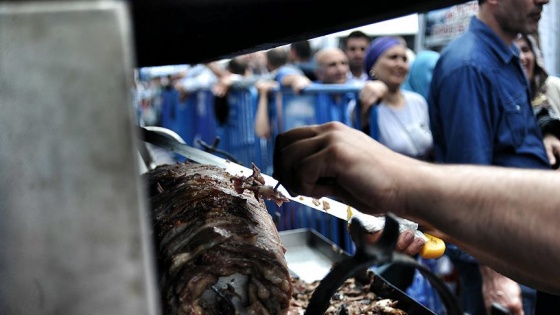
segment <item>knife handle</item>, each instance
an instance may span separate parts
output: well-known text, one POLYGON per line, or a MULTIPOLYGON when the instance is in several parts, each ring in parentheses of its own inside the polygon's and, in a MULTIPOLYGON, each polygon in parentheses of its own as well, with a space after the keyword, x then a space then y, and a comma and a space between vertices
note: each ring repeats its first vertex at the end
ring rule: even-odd
POLYGON ((427 233, 423 233, 427 240, 420 251, 420 255, 424 258, 428 259, 437 258, 441 257, 443 255, 446 248, 445 242, 441 239, 432 235, 427 233))

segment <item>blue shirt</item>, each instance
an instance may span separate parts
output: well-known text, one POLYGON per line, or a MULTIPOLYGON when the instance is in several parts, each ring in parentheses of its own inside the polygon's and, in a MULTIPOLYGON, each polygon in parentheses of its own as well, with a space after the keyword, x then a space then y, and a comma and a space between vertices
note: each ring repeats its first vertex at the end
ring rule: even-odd
MULTIPOLYGON (((430 124, 434 140, 435 162, 489 165, 526 168, 550 169, 540 130, 535 119, 530 100, 530 88, 520 63, 519 51, 514 44, 508 46, 486 25, 474 16, 467 32, 452 42, 443 50, 434 70, 428 99, 430 124)), ((477 262, 474 258, 456 248, 453 244, 449 244, 447 254, 453 259, 468 262, 477 262)))
POLYGON ((301 69, 294 65, 290 64, 286 64, 277 69, 276 74, 275 72, 274 78, 277 82, 282 83, 282 81, 286 76, 291 75, 305 75, 303 71, 301 69))
POLYGON ((508 46, 486 25, 473 16, 468 31, 445 47, 435 68, 430 89, 429 104, 430 123, 434 139, 435 158, 437 162, 476 164, 528 168, 550 169, 541 134, 531 107, 529 86, 519 60, 519 51, 513 43, 508 46))
POLYGON ((316 98, 316 108, 315 106, 316 123, 321 124, 333 121, 341 122, 349 126, 353 126, 351 111, 355 108, 356 102, 356 93, 349 92, 347 93, 338 94, 324 93, 317 93, 316 98))
MULTIPOLYGON (((341 122, 349 126, 355 127, 357 122, 355 117, 352 116, 359 112, 355 110, 359 96, 359 90, 363 87, 364 83, 356 79, 347 79, 344 85, 351 87, 356 87, 356 92, 343 92, 339 93, 327 92, 321 92, 316 94, 316 123, 321 124, 333 121, 341 122)), ((314 82, 322 85, 328 89, 329 85, 337 86, 341 84, 323 83, 318 81, 314 82)))

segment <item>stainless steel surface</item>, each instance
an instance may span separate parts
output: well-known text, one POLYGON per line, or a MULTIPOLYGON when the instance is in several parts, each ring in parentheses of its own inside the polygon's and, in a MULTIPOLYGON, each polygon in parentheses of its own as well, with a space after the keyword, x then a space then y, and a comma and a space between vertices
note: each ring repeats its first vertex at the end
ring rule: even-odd
POLYGON ((128 12, 125 1, 88 1, 36 2, 0 1, 0 201, 0 311, 1 315, 44 314, 70 315, 97 314, 157 314, 159 300, 156 296, 152 257, 143 192, 138 172, 130 93, 133 69, 128 12))
POLYGON ((322 280, 328 274, 334 263, 340 261, 349 255, 329 240, 312 229, 296 229, 292 230, 279 232, 283 244, 287 250, 285 254, 288 266, 291 272, 306 282, 310 283, 314 281, 322 280))

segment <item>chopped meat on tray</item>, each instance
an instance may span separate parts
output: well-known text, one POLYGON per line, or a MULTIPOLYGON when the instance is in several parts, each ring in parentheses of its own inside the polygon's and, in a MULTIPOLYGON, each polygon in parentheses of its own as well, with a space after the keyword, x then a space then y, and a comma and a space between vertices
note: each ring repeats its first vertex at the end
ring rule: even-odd
MULTIPOLYGON (((398 308, 398 301, 390 299, 383 298, 374 293, 373 284, 376 278, 374 272, 368 272, 364 279, 366 283, 362 284, 354 278, 347 279, 330 300, 330 305, 325 314, 328 315, 351 314, 393 315, 406 315, 406 312, 398 308)), ((320 282, 316 281, 311 283, 307 283, 298 278, 292 278, 293 290, 292 297, 290 304, 288 315, 303 315, 315 289, 319 286, 320 282)))

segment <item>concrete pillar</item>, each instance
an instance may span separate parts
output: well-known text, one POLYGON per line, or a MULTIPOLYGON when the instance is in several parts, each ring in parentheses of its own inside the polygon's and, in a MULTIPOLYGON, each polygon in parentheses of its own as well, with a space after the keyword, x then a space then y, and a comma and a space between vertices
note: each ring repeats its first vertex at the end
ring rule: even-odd
POLYGON ((159 304, 156 292, 152 245, 148 229, 145 196, 140 184, 136 151, 130 90, 133 76, 133 60, 130 24, 127 1, 95 1, 27 2, 0 2, 0 315, 42 314, 98 315, 159 314, 159 304))

